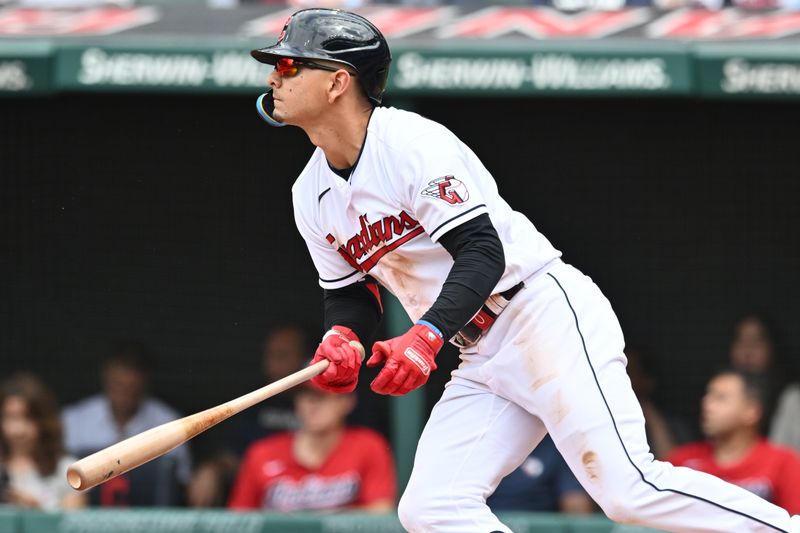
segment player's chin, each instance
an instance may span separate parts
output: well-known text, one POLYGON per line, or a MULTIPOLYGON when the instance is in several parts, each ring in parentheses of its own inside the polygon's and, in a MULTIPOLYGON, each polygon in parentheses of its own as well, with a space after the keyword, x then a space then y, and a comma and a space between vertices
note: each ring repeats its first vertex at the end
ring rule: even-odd
POLYGON ((276 99, 274 102, 274 106, 272 114, 273 118, 281 123, 290 124, 291 114, 287 112, 286 106, 282 100, 276 99))
POLYGON ((272 117, 277 121, 283 124, 290 125, 291 125, 291 123, 285 114, 275 111, 277 112, 273 112, 272 117))
POLYGON ((290 106, 285 101, 279 101, 274 108, 274 117, 278 120, 288 125, 296 126, 301 128, 315 124, 320 113, 316 108, 311 108, 294 103, 290 106))

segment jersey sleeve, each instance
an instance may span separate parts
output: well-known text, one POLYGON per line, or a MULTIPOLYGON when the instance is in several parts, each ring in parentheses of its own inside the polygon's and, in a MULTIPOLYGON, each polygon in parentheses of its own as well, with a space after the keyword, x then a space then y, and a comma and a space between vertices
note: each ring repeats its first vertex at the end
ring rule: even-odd
POLYGON ((228 502, 228 508, 236 510, 257 509, 261 507, 262 489, 259 485, 256 473, 260 471, 261 462, 255 446, 251 446, 247 451, 241 464, 235 480, 233 484, 228 502))
POLYGON ((414 141, 407 151, 410 166, 409 177, 412 181, 408 190, 410 195, 409 202, 416 218, 425 229, 431 239, 435 242, 451 229, 480 215, 488 212, 483 191, 490 185, 491 177, 472 152, 452 134, 445 130, 427 134, 414 141))
POLYGON ((306 245, 318 274, 320 286, 324 289, 337 289, 355 283, 366 275, 335 249, 333 237, 325 234, 313 220, 312 216, 306 212, 309 202, 316 202, 316 198, 300 198, 296 189, 293 193, 294 214, 296 225, 306 245))
POLYGON ((365 430, 363 448, 363 456, 365 460, 361 474, 362 483, 360 501, 363 506, 382 500, 396 501, 396 478, 395 467, 389 444, 383 437, 369 430, 365 430))

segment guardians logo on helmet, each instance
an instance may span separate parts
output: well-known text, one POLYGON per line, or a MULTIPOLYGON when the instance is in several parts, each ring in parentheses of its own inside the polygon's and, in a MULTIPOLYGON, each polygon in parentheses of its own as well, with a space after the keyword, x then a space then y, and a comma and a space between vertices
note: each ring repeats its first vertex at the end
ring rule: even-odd
POLYGON ((284 39, 286 34, 286 30, 289 24, 292 19, 292 16, 289 16, 286 21, 278 37, 278 43, 282 43, 284 39))

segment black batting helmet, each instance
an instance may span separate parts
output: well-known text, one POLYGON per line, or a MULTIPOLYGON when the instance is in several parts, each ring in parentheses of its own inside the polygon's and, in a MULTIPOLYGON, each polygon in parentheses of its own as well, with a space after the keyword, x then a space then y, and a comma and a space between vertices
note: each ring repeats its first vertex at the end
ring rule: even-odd
POLYGON ((379 30, 368 20, 356 14, 340 10, 332 9, 313 8, 301 10, 295 13, 287 20, 276 44, 265 48, 251 51, 251 56, 262 63, 273 64, 281 57, 329 60, 349 66, 356 71, 358 81, 369 99, 375 105, 380 104, 387 82, 391 55, 387 42, 379 30))

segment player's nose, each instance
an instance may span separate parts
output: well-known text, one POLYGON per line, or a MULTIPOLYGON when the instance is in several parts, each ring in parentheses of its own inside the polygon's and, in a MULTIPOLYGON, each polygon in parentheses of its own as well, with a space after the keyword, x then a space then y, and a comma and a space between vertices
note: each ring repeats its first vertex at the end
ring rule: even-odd
POLYGON ((267 83, 270 87, 275 88, 280 86, 280 81, 281 79, 276 70, 274 70, 268 75, 267 82, 267 83))

